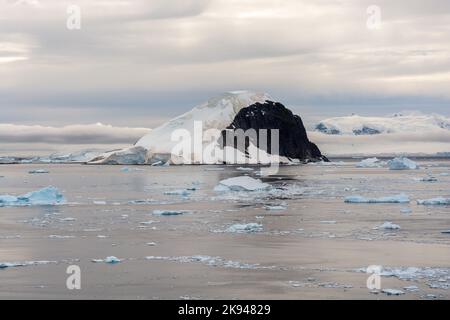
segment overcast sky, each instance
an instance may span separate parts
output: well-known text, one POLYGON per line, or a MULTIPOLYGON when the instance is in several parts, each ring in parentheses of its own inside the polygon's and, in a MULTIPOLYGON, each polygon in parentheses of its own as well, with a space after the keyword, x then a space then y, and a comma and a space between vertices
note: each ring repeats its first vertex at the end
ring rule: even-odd
POLYGON ((450 0, 317 0, 311 1, 285 0, 46 0, 0 0, 0 124, 60 126, 101 122, 115 126, 150 128, 188 109, 212 96, 226 91, 244 89, 267 92, 307 119, 312 120, 356 112, 363 115, 386 114, 408 109, 450 115, 450 0), (81 30, 69 30, 66 26, 68 17, 67 6, 77 4, 81 10, 81 30), (367 13, 368 6, 375 4, 381 9, 381 22, 378 29, 368 28, 367 22, 373 15, 367 13))

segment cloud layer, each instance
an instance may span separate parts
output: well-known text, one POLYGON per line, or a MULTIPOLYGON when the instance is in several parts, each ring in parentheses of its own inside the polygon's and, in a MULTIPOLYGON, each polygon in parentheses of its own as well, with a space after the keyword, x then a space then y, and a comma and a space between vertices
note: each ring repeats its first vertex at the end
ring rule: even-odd
POLYGON ((14 1, 1 1, 0 38, 0 72, 3 80, 0 84, 0 123, 44 124, 53 126, 102 121, 121 126, 153 127, 156 121, 179 113, 215 94, 230 90, 243 89, 265 91, 299 111, 321 112, 326 108, 334 107, 343 113, 375 114, 379 108, 393 112, 407 108, 448 114, 450 74, 450 2, 446 0, 378 0, 377 4, 381 11, 381 28, 373 31, 367 28, 367 8, 374 3, 368 0, 323 0, 311 1, 289 0, 142 0, 14 1), (81 10, 81 30, 66 29, 68 4, 78 4, 81 10))

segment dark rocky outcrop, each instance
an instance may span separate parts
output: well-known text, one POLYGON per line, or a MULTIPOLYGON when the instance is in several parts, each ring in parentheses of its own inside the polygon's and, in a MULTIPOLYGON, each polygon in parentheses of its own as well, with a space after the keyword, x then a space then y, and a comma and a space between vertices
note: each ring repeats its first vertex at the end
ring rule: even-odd
POLYGON ((232 122, 223 132, 219 142, 223 148, 226 145, 239 149, 243 149, 237 145, 236 140, 230 142, 226 140, 226 130, 236 132, 237 128, 245 131, 249 129, 255 129, 258 135, 256 142, 252 137, 246 138, 245 146, 245 150, 239 150, 246 153, 250 142, 269 153, 271 149, 271 140, 270 133, 268 136, 267 147, 258 145, 260 141, 258 129, 279 129, 279 155, 292 159, 298 159, 302 161, 329 161, 326 157, 322 155, 318 147, 308 139, 306 130, 300 117, 294 114, 282 104, 277 102, 267 101, 264 103, 257 103, 245 108, 241 109, 232 122))

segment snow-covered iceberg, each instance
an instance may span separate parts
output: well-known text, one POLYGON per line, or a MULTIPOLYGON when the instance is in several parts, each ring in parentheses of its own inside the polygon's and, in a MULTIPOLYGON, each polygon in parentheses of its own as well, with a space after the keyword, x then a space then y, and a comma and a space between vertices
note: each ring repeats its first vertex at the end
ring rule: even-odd
POLYGON ((375 158, 371 158, 365 159, 356 164, 356 167, 363 168, 374 168, 383 167, 386 163, 382 161, 381 162, 378 158, 374 157, 375 158))
POLYGON ((395 158, 387 162, 390 170, 413 170, 418 169, 418 164, 413 161, 407 158, 402 157, 398 158, 395 158))
POLYGON ((308 140, 307 133, 300 117, 294 114, 280 103, 276 102, 267 94, 247 91, 235 91, 226 93, 211 99, 188 112, 152 130, 138 141, 134 146, 126 149, 108 152, 92 159, 89 163, 98 164, 153 164, 157 163, 180 164, 257 164, 288 163, 292 161, 310 161, 327 160, 320 152, 316 145, 308 140), (236 146, 231 145, 237 137, 244 139, 245 151, 236 146), (277 143, 270 143, 271 139, 277 139, 281 148, 276 148, 277 143), (278 129, 272 138, 272 129, 278 129), (229 138, 228 133, 235 136, 229 138), (265 146, 270 146, 271 151, 265 146))
POLYGON ((66 202, 64 197, 57 188, 51 186, 39 190, 28 193, 24 195, 19 196, 5 195, 0 195, 0 207, 9 206, 22 206, 45 205, 56 205, 61 204, 66 202))
POLYGON ((410 201, 409 197, 407 195, 403 194, 398 194, 400 195, 389 196, 378 198, 368 198, 358 195, 346 197, 344 201, 347 203, 366 203, 370 204, 375 203, 409 203, 410 201))
POLYGON ((236 177, 223 180, 216 186, 214 190, 218 192, 229 191, 261 191, 270 189, 271 185, 263 182, 259 179, 255 179, 251 177, 247 176, 239 176, 241 177, 236 177))

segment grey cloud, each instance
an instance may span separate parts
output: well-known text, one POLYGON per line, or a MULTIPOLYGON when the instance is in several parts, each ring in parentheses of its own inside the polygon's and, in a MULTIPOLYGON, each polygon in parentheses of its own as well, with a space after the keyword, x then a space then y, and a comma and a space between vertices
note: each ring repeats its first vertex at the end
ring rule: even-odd
POLYGON ((72 125, 64 127, 54 127, 32 126, 5 124, 0 124, 0 143, 40 143, 63 144, 118 144, 122 143, 129 144, 133 143, 150 131, 149 129, 141 128, 114 127, 100 124, 88 125, 72 125))

